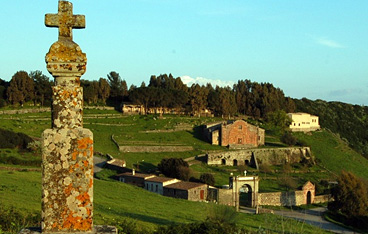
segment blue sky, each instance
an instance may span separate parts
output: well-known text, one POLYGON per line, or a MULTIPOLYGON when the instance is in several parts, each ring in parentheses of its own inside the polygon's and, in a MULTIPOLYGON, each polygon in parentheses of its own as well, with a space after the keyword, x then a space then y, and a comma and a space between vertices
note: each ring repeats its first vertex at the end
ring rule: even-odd
MULTIPOLYGON (((219 84, 231 84, 239 80, 248 79, 258 82, 269 82, 282 89, 287 96, 298 98, 322 99, 364 105, 368 105, 368 1, 364 0, 268 0, 251 1, 245 0, 103 0, 98 1, 74 0, 74 14, 86 14, 86 29, 73 31, 74 40, 88 56, 87 73, 82 78, 90 80, 96 80, 107 75, 111 71, 117 71, 128 84, 140 85, 142 81, 148 82, 150 76, 166 73, 172 73, 174 77, 181 76, 189 85, 193 82, 219 84)), ((44 27, 44 14, 57 12, 58 0, 17 0, 15 1, 3 1, 0 10, 0 78, 10 80, 15 72, 21 70, 29 71, 40 70, 51 77, 45 68, 44 57, 52 43, 57 40, 58 29, 44 27)))

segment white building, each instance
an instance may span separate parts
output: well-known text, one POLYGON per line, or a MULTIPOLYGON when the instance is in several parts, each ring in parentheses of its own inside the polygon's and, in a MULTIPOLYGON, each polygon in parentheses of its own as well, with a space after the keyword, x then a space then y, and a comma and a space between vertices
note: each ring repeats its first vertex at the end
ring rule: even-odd
POLYGON ((163 195, 163 187, 165 186, 179 182, 180 180, 174 178, 162 177, 155 177, 147 179, 146 179, 144 183, 144 188, 149 191, 163 195))
POLYGON ((320 129, 319 121, 319 117, 317 116, 311 115, 307 113, 288 113, 288 115, 292 120, 292 122, 290 126, 291 131, 298 131, 307 132, 314 131, 320 129))

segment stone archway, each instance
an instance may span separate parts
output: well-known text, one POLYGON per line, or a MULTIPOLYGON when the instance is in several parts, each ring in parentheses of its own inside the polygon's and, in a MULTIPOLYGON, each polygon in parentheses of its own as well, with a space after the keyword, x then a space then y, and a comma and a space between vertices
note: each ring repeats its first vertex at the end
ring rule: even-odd
POLYGON ((307 205, 312 204, 312 196, 311 191, 309 191, 307 192, 307 196, 306 203, 307 205))
POLYGON ((221 165, 226 165, 226 160, 225 159, 221 159, 221 165))
POLYGON ((230 177, 230 188, 232 188, 233 199, 233 204, 236 208, 236 210, 239 210, 239 206, 243 205, 242 203, 244 202, 248 204, 247 206, 254 207, 256 207, 258 203, 258 196, 259 180, 258 176, 238 176, 234 177, 230 177), (246 196, 245 194, 241 193, 246 193, 246 196))
POLYGON ((243 206, 250 207, 252 206, 252 202, 253 194, 252 188, 249 184, 245 184, 241 186, 239 190, 239 206, 243 206))
POLYGON ((235 159, 233 161, 233 166, 238 166, 238 161, 239 160, 235 159))

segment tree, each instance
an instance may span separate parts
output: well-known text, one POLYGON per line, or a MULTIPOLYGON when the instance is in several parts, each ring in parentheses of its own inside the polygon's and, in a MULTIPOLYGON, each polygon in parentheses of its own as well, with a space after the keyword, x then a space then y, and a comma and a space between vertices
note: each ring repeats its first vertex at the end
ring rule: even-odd
POLYGON ((34 83, 34 100, 35 104, 39 102, 41 106, 44 106, 45 102, 45 100, 50 100, 51 102, 52 94, 52 87, 51 89, 52 83, 46 75, 42 74, 42 72, 38 70, 35 71, 31 71, 29 76, 33 79, 34 83))
POLYGON ((81 80, 81 85, 83 88, 83 98, 86 103, 91 104, 96 104, 98 100, 99 82, 95 81, 81 80))
POLYGON ((34 96, 34 82, 29 76, 27 72, 23 71, 17 71, 13 76, 10 82, 9 86, 7 90, 7 95, 9 102, 11 102, 14 106, 14 104, 18 104, 23 105, 25 102, 33 100, 34 96))
POLYGON ((9 84, 10 83, 5 81, 1 79, 0 80, 0 108, 6 106, 6 91, 9 84))
POLYGON ((110 88, 109 84, 107 80, 103 78, 100 78, 99 80, 99 84, 98 95, 101 100, 102 100, 103 104, 107 104, 106 103, 107 98, 110 96, 110 88))
POLYGON ((118 72, 112 71, 107 75, 109 86, 110 84, 110 97, 115 100, 116 103, 120 103, 122 102, 124 97, 128 96, 128 90, 126 81, 121 79, 121 78, 118 72))
POLYGON ((184 180, 188 180, 189 178, 190 172, 188 163, 186 162, 181 158, 166 158, 161 160, 161 161, 158 165, 158 169, 166 176, 184 180))
POLYGON ((199 84, 194 84, 190 87, 189 91, 190 99, 190 103, 192 110, 192 114, 195 115, 200 115, 201 110, 205 109, 207 106, 208 91, 206 88, 206 87, 198 85, 199 84))
POLYGON ((274 129, 279 131, 283 131, 289 127, 292 121, 289 116, 288 116, 284 110, 276 110, 278 111, 271 112, 267 114, 267 121, 274 129))
POLYGON ((215 185, 215 179, 213 175, 209 173, 203 173, 200 175, 200 179, 199 179, 201 183, 207 184, 213 186, 215 185))
POLYGON ((335 212, 340 212, 344 214, 349 218, 353 218, 361 216, 368 216, 368 190, 367 186, 362 179, 359 178, 350 172, 342 171, 342 172, 338 179, 338 185, 331 190, 334 201, 328 204, 329 209, 335 212))

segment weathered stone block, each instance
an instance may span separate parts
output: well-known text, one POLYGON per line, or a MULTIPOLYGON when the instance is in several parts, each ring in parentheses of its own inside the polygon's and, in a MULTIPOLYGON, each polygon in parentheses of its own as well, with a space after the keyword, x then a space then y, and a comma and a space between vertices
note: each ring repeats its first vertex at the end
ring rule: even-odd
POLYGON ((83 115, 83 90, 81 87, 71 86, 64 86, 58 85, 52 87, 53 91, 53 99, 52 120, 53 128, 78 128, 83 126, 82 113, 83 115))
POLYGON ((42 201, 42 230, 46 232, 70 232, 74 230, 83 231, 91 231, 93 226, 92 218, 93 208, 93 135, 90 130, 81 128, 71 129, 48 129, 44 131, 42 136, 43 140, 42 164, 43 178, 42 184, 43 188, 42 201))

